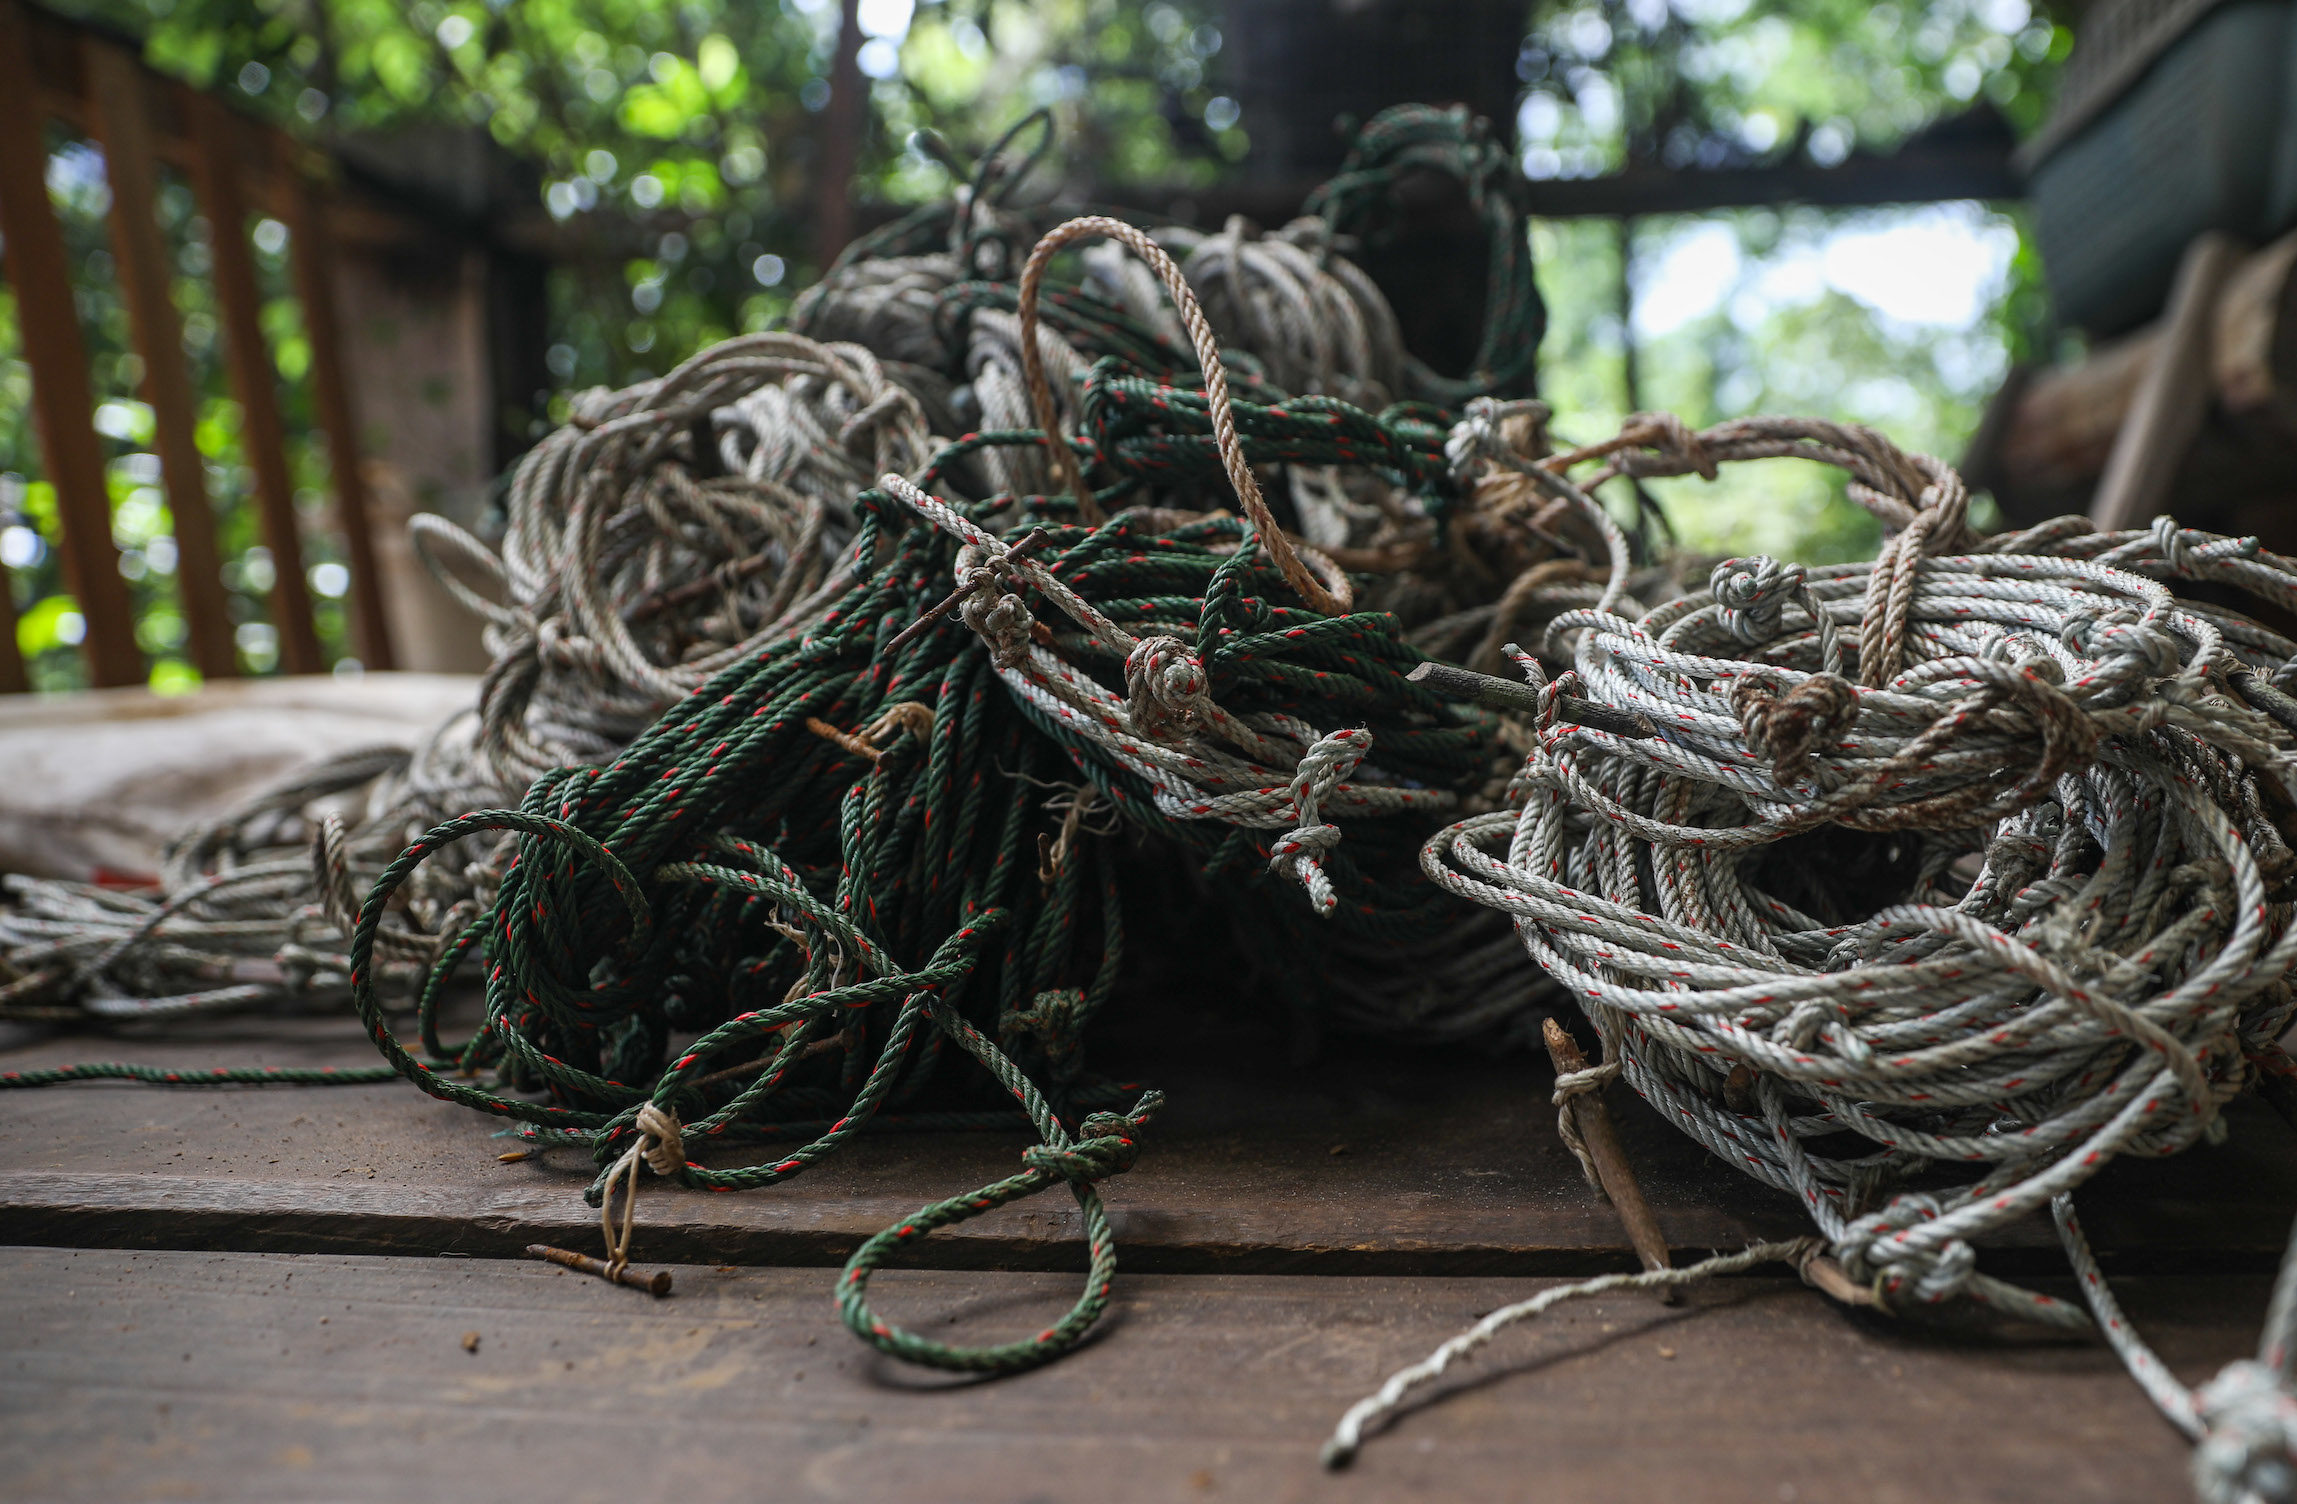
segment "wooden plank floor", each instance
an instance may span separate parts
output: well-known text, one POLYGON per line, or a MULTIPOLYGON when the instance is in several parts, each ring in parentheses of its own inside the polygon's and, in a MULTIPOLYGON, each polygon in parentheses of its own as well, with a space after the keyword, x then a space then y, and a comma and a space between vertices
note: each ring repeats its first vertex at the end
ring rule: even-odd
MULTIPOLYGON (((1107 1335, 1053 1368, 986 1384, 918 1375, 858 1347, 834 1320, 825 1270, 683 1268, 666 1302, 539 1264, 510 1261, 0 1249, 0 1473, 13 1500, 518 1498, 556 1501, 677 1499, 1014 1501, 1503 1499, 2160 1501, 2186 1497, 2184 1445, 2100 1348, 2079 1341, 1959 1342, 1855 1320, 1791 1280, 1730 1280, 1671 1309, 1639 1296, 1570 1305, 1496 1344, 1337 1476, 1317 1468, 1316 1448, 1347 1404, 1478 1314, 1543 1283, 1492 1279, 1150 1275, 1128 1281, 1107 1335)), ((886 1308, 943 1336, 998 1340, 1041 1323, 1074 1294, 1062 1274, 918 1272, 885 1278, 886 1308)), ((2243 1351, 2265 1304, 2265 1280, 2133 1280, 2130 1303, 2172 1363, 2193 1378, 2243 1351)))
MULTIPOLYGON (((959 1384, 879 1359, 852 1342, 830 1309, 828 1270, 861 1238, 929 1201, 1010 1172, 1022 1134, 862 1139, 797 1181, 752 1195, 712 1196, 649 1184, 640 1203, 640 1261, 687 1263, 664 1303, 509 1255, 536 1239, 596 1249, 587 1157, 567 1152, 504 1166, 491 1122, 405 1087, 174 1089, 108 1083, 0 1095, 0 1375, 0 1494, 10 1499, 531 1497, 996 1500, 1543 1498, 2157 1500, 2186 1498, 2185 1448, 2099 1346, 2049 1335, 1942 1331, 1847 1314, 1787 1279, 1735 1279, 1672 1310, 1632 1295, 1566 1308, 1496 1344, 1336 1478, 1315 1467, 1315 1451, 1344 1407, 1473 1318, 1560 1275, 1632 1267, 1618 1227, 1555 1140, 1545 1062, 1355 1046, 1296 1069, 1276 1044, 1169 1028, 1126 1058, 1172 1097, 1136 1170, 1109 1187, 1122 1258, 1115 1314, 1088 1349, 1035 1375, 959 1384)), ((2297 1134, 2264 1109, 2241 1103, 2228 1143, 2156 1163, 2119 1163, 2082 1195, 2086 1218, 2147 1332, 2194 1378, 2250 1349, 2297 1191, 2297 1134)), ((1074 1204, 1050 1194, 925 1241, 913 1267, 881 1277, 887 1312, 944 1337, 985 1342, 1036 1329, 1069 1299, 1080 1253, 1074 1204)), ((1796 1206, 1714 1162, 1625 1091, 1610 1098, 1665 1230, 1685 1254, 1804 1229, 1796 1206)), ((363 1065, 372 1057, 347 1019, 324 1016, 221 1020, 153 1036, 0 1038, 7 1069, 105 1057, 171 1064, 363 1065)), ((1981 1249, 1983 1268, 2028 1277, 2064 1267, 2038 1221, 1981 1249)))
MULTIPOLYGON (((1226 1058, 1167 1042, 1143 1076, 1169 1093, 1138 1166, 1107 1193, 1127 1268, 1145 1271, 1563 1275, 1634 1267, 1615 1216, 1590 1194, 1555 1135, 1547 1062, 1523 1056, 1494 1060, 1463 1053, 1336 1049, 1305 1071, 1275 1052, 1226 1058)), ((595 1248, 596 1214, 579 1199, 596 1167, 577 1150, 504 1166, 495 1122, 404 1086, 208 1089, 100 1082, 0 1096, 0 1223, 10 1241, 59 1245, 514 1256, 535 1240, 595 1248)), ((738 1196, 647 1185, 641 1249, 656 1259, 779 1264, 840 1263, 860 1240, 921 1206, 1014 1172, 1025 1133, 865 1136, 789 1183, 738 1196)), ((2112 1270, 2147 1272, 2271 1272, 2297 1206, 2297 1134, 2257 1102, 2236 1103, 2230 1140, 2162 1162, 2120 1161, 2083 1198, 2085 1219, 2112 1270)), ((1723 1167, 1624 1089, 1610 1095, 1643 1184, 1673 1245, 1690 1254, 1808 1230, 1797 1203, 1723 1167)), ((147 1041, 63 1035, 0 1052, 11 1070, 104 1057, 198 1065, 364 1066, 376 1057, 344 1019, 223 1020, 147 1041)), ((927 1267, 1082 1268, 1080 1216, 1069 1198, 1048 1194, 925 1240, 913 1257, 927 1267)), ((2036 1217, 1988 1245, 1985 1268, 2012 1276, 2064 1269, 2048 1220, 2036 1217)), ((763 1156, 755 1149, 704 1151, 709 1163, 763 1156)))

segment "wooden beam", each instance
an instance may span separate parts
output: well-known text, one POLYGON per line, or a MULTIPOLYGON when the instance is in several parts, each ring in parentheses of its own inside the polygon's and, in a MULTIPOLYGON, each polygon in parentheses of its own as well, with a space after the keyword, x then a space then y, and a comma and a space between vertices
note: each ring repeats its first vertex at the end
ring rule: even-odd
POLYGON ((31 688, 18 643, 18 618, 11 581, 6 570, 0 567, 0 695, 25 693, 31 688))
POLYGON ((2162 324, 2163 333, 2118 433, 2090 509, 2091 520, 2104 532, 2144 526, 2166 503, 2178 467, 2203 424, 2210 404, 2211 342, 2218 291, 2242 261, 2245 247, 2225 234, 2206 231, 2187 247, 2162 324))
MULTIPOLYGON (((11 1494, 38 1499, 470 1497, 473 1479, 512 1478, 534 1499, 654 1497, 753 1497, 763 1456, 800 1499, 1091 1500, 1096 1504, 1313 1500, 1318 1504, 1387 1504, 1410 1499, 1698 1500, 1903 1498, 1974 1499, 2180 1500, 2192 1497, 2190 1449, 2099 1342, 1988 1327, 1958 1340, 1917 1322, 1853 1318, 1792 1278, 1749 1274, 1693 1292, 1679 1311, 1621 1292, 1566 1306, 1459 1365, 1337 1475, 1317 1467, 1317 1446, 1349 1404, 1484 1313, 1542 1289, 1531 1281, 1142 1274, 1120 1261, 1116 1311, 1100 1335, 1057 1364, 984 1384, 903 1368, 855 1343, 830 1310, 828 1270, 680 1268, 668 1302, 533 1261, 11 1248, 0 1254, 11 1494)), ((1076 1275, 905 1270, 882 1297, 889 1316, 954 1344, 1010 1340, 1074 1300, 1076 1275)), ((2255 1350, 2267 1282, 2205 1274, 2121 1286, 2136 1326, 2179 1375, 2198 1379, 2255 1350)), ((1314 1189, 1270 1186, 1269 1210, 1312 1225, 1326 1203, 1314 1189)), ((241 1146, 213 1130, 183 1149, 222 1156, 241 1146)), ((1121 1181, 1106 1195, 1128 1214, 1144 1195, 1121 1181)))
POLYGON ((1856 155, 1831 168, 1800 161, 1746 168, 1679 169, 1639 166, 1597 178, 1530 180, 1522 191, 1528 213, 1547 218, 1632 216, 1795 204, 1843 208, 1960 200, 1998 200, 2022 198, 2025 186, 2002 145, 1957 143, 1934 145, 1913 143, 1890 155, 1856 155))
POLYGON ((240 161, 249 148, 240 120, 205 94, 188 97, 197 148, 194 176, 198 194, 212 227, 215 282, 233 390, 243 409, 242 450, 253 471, 261 529, 275 565, 270 608, 280 644, 280 666, 289 673, 318 673, 324 666, 312 615, 277 392, 275 367, 260 325, 260 298, 246 224, 247 209, 239 178, 240 161))
POLYGON ((150 77, 135 58, 115 44, 89 37, 84 44, 85 71, 90 87, 91 118, 104 149, 113 206, 110 222, 119 276, 143 370, 142 394, 155 413, 155 443, 173 521, 178 560, 176 578, 188 631, 189 657, 203 677, 230 677, 240 672, 221 578, 215 519, 207 491, 205 466, 195 439, 195 399, 184 357, 181 319, 171 294, 172 265, 155 216, 159 187, 149 106, 150 77))
POLYGON ((6 271, 14 289, 25 356, 33 377, 35 415, 47 475, 55 487, 63 536, 62 567, 86 626, 83 650, 90 681, 99 687, 143 683, 145 667, 136 645, 128 589, 119 572, 102 454, 91 420, 91 384, 62 236, 47 194, 44 120, 36 109, 26 17, 17 0, 0 0, 0 237, 5 239, 6 271))
MULTIPOLYGON (((1844 208, 1965 200, 2006 200, 2024 197, 2025 187, 2004 144, 1951 138, 1941 142, 1913 141, 1888 155, 1857 153, 1832 168, 1796 160, 1765 166, 1679 169, 1638 165, 1596 178, 1522 180, 1512 190, 1526 213, 1539 218, 1621 218, 1795 204, 1844 208)), ((1246 180, 1198 188, 1111 189, 1110 201, 1123 215, 1173 215, 1196 224, 1217 225, 1234 213, 1267 227, 1292 219, 1314 184, 1308 180, 1264 182, 1246 180)), ((871 204, 860 211, 860 229, 867 230, 898 216, 900 206, 871 204)))
POLYGON ((818 265, 826 269, 854 235, 852 184, 868 120, 866 100, 868 86, 857 63, 860 46, 859 0, 843 0, 829 81, 829 96, 820 117, 821 145, 816 158, 819 174, 815 187, 815 254, 818 265))
MULTIPOLYGON (((386 671, 395 665, 387 608, 374 542, 372 518, 361 463, 360 442, 340 327, 332 244, 317 185, 290 159, 279 163, 306 331, 312 347, 311 379, 320 425, 327 435, 338 522, 345 536, 351 581, 349 600, 355 649, 363 666, 386 671)), ((276 140, 285 155, 295 149, 283 135, 276 140)))

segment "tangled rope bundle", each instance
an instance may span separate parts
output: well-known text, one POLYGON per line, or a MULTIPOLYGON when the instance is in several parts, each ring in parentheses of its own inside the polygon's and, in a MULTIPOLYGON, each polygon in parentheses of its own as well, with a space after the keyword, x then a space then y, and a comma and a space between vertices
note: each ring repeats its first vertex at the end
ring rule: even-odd
MULTIPOLYGON (((960 197, 945 252, 846 262, 801 310, 815 333, 869 331, 891 355, 790 335, 740 341, 646 389, 582 398, 573 423, 521 467, 502 561, 444 526, 425 534, 450 583, 485 620, 495 658, 466 747, 480 780, 531 780, 516 808, 479 808, 424 829, 350 899, 361 857, 393 829, 318 821, 319 918, 350 933, 341 974, 390 1071, 502 1120, 535 1146, 589 1148, 612 1275, 630 1258, 640 1185, 662 1175, 720 1190, 777 1184, 863 1131, 1033 1125, 1021 1174, 928 1208, 863 1246, 838 1287, 848 1324, 885 1351, 944 1367, 999 1371, 1044 1361, 1077 1341, 1105 1303, 1115 1254, 1096 1185, 1130 1167, 1158 1096, 1086 1069, 1082 1040, 1122 967, 1126 927, 1113 833, 1134 831, 1202 886, 1297 1018, 1432 1033, 1484 1030, 1529 1000, 1529 970, 1495 925, 1452 907, 1415 869, 1424 832, 1512 761, 1487 714, 1453 706, 1405 677, 1419 661, 1395 615, 1351 610, 1353 584, 1338 561, 1285 533, 1255 467, 1313 468, 1424 522, 1443 518, 1457 491, 1442 452, 1448 415, 1286 395, 1251 356, 1233 399, 1222 353, 1181 272, 1147 235, 1114 221, 1082 220, 1043 240, 1013 282, 934 280, 1014 269, 998 246, 1016 218, 992 200, 960 197), (1062 1183, 1083 1209, 1093 1272, 1071 1316, 1026 1343, 961 1351, 903 1332, 869 1310, 868 1273, 910 1239, 1062 1183), (1175 306, 1152 321, 1047 276, 1057 251, 1085 234, 1113 235, 1144 258, 1175 306), (445 1038, 443 1005, 464 963, 482 957, 485 1016, 468 1038, 445 1038), (1010 416, 950 443, 920 436, 965 410, 1010 416), (874 446, 886 469, 859 495, 849 463, 874 446), (1328 1005, 1316 982, 1336 955, 1351 975, 1328 1005), (633 740, 627 722, 690 690, 633 740), (1519 984, 1495 1005, 1490 982, 1512 969, 1519 984), (413 1017, 390 1009, 412 978, 413 1017), (1042 473, 1065 495, 1019 488, 1042 473)), ((99 1066, 5 1078, 275 1079, 99 1066)), ((1327 259, 1302 274, 1376 290, 1327 259)))
POLYGON ((1624 555, 1603 601, 1554 620, 1547 644, 1574 667, 1551 684, 1530 655, 1514 655, 1549 710, 1515 786, 1519 806, 1456 823, 1425 848, 1426 873, 1446 889, 1512 916, 1527 953, 1577 997, 1623 1077, 1665 1117, 1742 1171, 1801 1198, 1841 1271, 1887 1309, 1969 1299, 2033 1321, 2086 1326, 2084 1310, 1980 1272, 1974 1240, 2050 1205, 2098 1321, 2176 1421, 2200 1436, 2204 1496, 2240 1497, 2239 1471, 2275 1455, 2289 1495, 2288 1290, 2276 1306, 2264 1378, 2223 1379, 2244 1395, 2185 1397, 2115 1313, 2072 1216, 2071 1194, 2117 1155, 2167 1156, 2221 1130, 2220 1110, 2260 1072, 2289 1069, 2277 1043, 2293 1012, 2297 703, 2282 692, 2297 645, 2195 590, 2241 591, 2283 612, 2297 610, 2297 562, 2161 519, 2149 530, 2101 534, 2077 517, 1985 540, 1970 531, 1962 482, 1939 461, 1901 454, 1871 430, 1754 418, 1693 435, 1664 420, 1640 420, 1614 443, 1526 468, 1550 494, 1594 505, 1561 471, 1600 456, 1607 475, 1711 474, 1720 462, 1792 456, 1842 467, 1890 535, 1874 563, 1804 569, 1760 557, 1718 565, 1708 587, 1632 619, 1611 612, 1624 555), (1628 737, 1553 717, 1565 693, 1646 717, 1657 735, 1628 737))
MULTIPOLYGON (((1424 824, 1482 778, 1489 756, 1483 722, 1404 678, 1419 660, 1386 614, 1323 614, 1289 602, 1314 592, 1345 604, 1346 576, 1319 577, 1274 524, 1231 411, 1219 355, 1176 267, 1143 234, 1110 221, 1079 220, 1047 237, 1024 274, 1018 317, 1029 328, 1043 264, 1068 239, 1112 233, 1144 254, 1174 294, 1205 372, 1205 422, 1245 516, 1135 506, 1095 525, 1077 519, 1141 483, 1126 475, 1101 494, 950 501, 934 495, 957 462, 984 443, 1039 443, 1034 433, 946 445, 914 482, 891 472, 862 497, 843 588, 800 628, 725 668, 610 762, 544 774, 516 810, 483 811, 440 824, 394 860, 361 908, 349 950, 353 999, 385 1058, 429 1093, 514 1121, 529 1141, 591 1148, 612 1265, 627 1259, 640 1165, 713 1190, 759 1187, 791 1177, 853 1135, 927 1104, 977 1101, 939 1069, 951 1046, 976 1060, 1041 1134, 1020 1175, 931 1207, 863 1246, 838 1289, 849 1326, 886 1352, 942 1367, 1000 1371, 1043 1361, 1074 1344, 1105 1302, 1114 1258, 1096 1184, 1128 1168, 1157 1097, 1101 1077, 1083 1068, 1080 1036, 1113 989, 1126 931, 1113 853, 1075 818, 1085 798, 1188 855, 1225 910, 1248 916, 1272 970, 1307 977, 1337 941, 1373 954, 1401 939, 1429 944, 1457 926, 1414 870, 1424 824), (869 1271, 907 1241, 1060 1183, 1083 1207, 1094 1272, 1072 1316, 1029 1341, 983 1350, 947 1348, 888 1324, 865 1303, 869 1271), (466 837, 498 831, 515 843, 490 911, 464 927, 425 982, 415 1024, 421 1055, 401 1042, 374 983, 376 942, 396 893, 434 854, 466 837), (461 1043, 439 1036, 439 1003, 458 964, 484 943, 486 1021, 461 1043), (730 1170, 693 1162, 705 1145, 774 1141, 768 1158, 730 1170), (1057 841, 1038 789, 1072 783, 1057 841)), ((941 1106, 913 1126, 1012 1121, 1007 1109, 941 1106)))
MULTIPOLYGON (((0 912, 0 945, 15 976, 0 987, 0 1017, 146 1017, 235 1008, 344 984, 349 921, 362 894, 410 838, 451 813, 510 801, 545 769, 611 756, 678 698, 813 610, 852 526, 852 497, 876 472, 921 466, 930 444, 916 401, 867 350, 768 333, 729 340, 637 388, 581 393, 572 422, 545 439, 514 476, 501 556, 441 517, 416 518, 416 546, 451 593, 481 620, 492 659, 474 713, 452 717, 412 748, 361 749, 292 775, 239 808, 184 834, 164 855, 157 895, 9 876, 12 908, 0 912)), ((390 985, 409 991, 445 941, 491 899, 496 871, 480 861, 427 871, 382 942, 390 985)))
MULTIPOLYGON (((798 302, 795 332, 744 336, 704 351, 666 376, 619 393, 593 389, 513 475, 500 554, 441 518, 417 518, 417 548, 451 593, 480 619, 493 660, 476 705, 406 750, 366 749, 296 776, 183 838, 168 854, 156 894, 12 878, 0 925, 0 1017, 78 1019, 226 1010, 345 986, 347 918, 393 856, 421 830, 459 811, 509 803, 548 769, 609 760, 677 699, 779 635, 803 629, 844 588, 856 497, 879 474, 919 475, 947 434, 981 429, 947 464, 969 494, 1016 497, 1044 490, 1052 473, 1041 445, 1018 438, 1045 422, 1074 429, 1085 405, 1137 414, 1195 396, 1164 385, 1189 358, 1145 268, 1039 290, 1025 359, 1017 265, 1033 230, 1010 195, 1051 144, 1050 117, 1038 114, 1008 133, 954 198, 868 237, 798 302), (1002 149, 1034 126, 1044 132, 1017 167, 1002 149), (1115 288, 1145 279, 1150 301, 1130 306, 1115 288), (1054 378, 1032 395, 1025 374, 1032 360, 1054 378), (312 850, 331 813, 343 822, 312 850)), ((1290 466, 1298 513, 1314 520, 1319 487, 1354 487, 1420 536, 1449 502, 1424 472, 1393 486, 1377 466, 1397 459, 1391 431, 1440 436, 1420 418, 1392 422, 1349 406, 1345 422, 1371 452, 1309 450, 1299 422, 1255 454, 1290 466)), ((442 944, 491 901, 510 846, 423 868, 383 933, 379 981, 388 993, 410 992, 442 944)), ((1301 222, 1289 274, 1325 297, 1342 287, 1365 325, 1392 333, 1395 321, 1375 287, 1335 249, 1345 235, 1320 221, 1301 222)), ((1496 161, 1464 116, 1405 110, 1411 166, 1456 171, 1480 195, 1496 161)), ((1296 374, 1285 345, 1299 330, 1229 329, 1249 393, 1273 404, 1286 395, 1257 372, 1296 374)), ((1389 335, 1318 367, 1341 389, 1377 396, 1403 359, 1389 335)), ((1369 214, 1401 161, 1384 116, 1351 169, 1353 213, 1369 214)), ((1145 436, 1129 473, 1190 503, 1189 480, 1219 481, 1219 465, 1185 474, 1158 469, 1175 441, 1145 436)), ((1527 264, 1506 291, 1509 348, 1537 342, 1527 264)), ((1394 1019, 1396 1008, 1348 1003, 1341 1017, 1394 1019)), ((1443 1014, 1430 987, 1419 1008, 1443 1014)))

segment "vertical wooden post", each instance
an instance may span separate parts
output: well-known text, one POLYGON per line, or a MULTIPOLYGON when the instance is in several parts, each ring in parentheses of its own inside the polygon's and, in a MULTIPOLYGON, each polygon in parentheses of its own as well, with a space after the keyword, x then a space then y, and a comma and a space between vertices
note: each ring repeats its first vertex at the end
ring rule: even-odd
POLYGON ((247 210, 239 175, 248 148, 239 122, 224 106, 200 92, 186 91, 184 97, 192 126, 196 188, 212 227, 215 280, 233 392, 243 408, 242 447, 254 474, 261 529, 276 566, 270 606, 279 637, 281 666, 290 674, 318 673, 324 666, 312 615, 277 394, 275 368, 260 325, 260 297, 246 224, 247 210))
POLYGON ((859 0, 843 0, 829 83, 830 92, 821 116, 822 146, 816 157, 819 175, 816 187, 816 260, 824 271, 852 237, 852 184, 868 119, 867 84, 857 62, 860 47, 859 0))
POLYGON ((18 618, 11 581, 5 568, 0 568, 0 695, 25 693, 30 687, 28 675, 22 659, 17 637, 18 618))
POLYGON ((2167 501, 2180 464, 2204 425, 2213 396, 2210 371, 2215 306, 2221 287, 2242 262, 2246 247, 2225 233, 2210 231, 2196 237, 2185 251, 2161 326, 2162 332, 2152 362, 2136 389, 2090 506, 2090 519, 2103 532, 2145 526, 2167 501))
POLYGON ((31 67, 29 30, 17 0, 0 0, 0 237, 5 239, 6 271, 15 293, 25 355, 33 376, 35 416, 47 474, 55 487, 63 535, 63 566, 87 629, 82 648, 91 682, 99 686, 131 685, 144 681, 144 664, 134 639, 129 592, 118 570, 102 456, 92 424, 89 371, 62 238, 47 192, 45 133, 31 67))
POLYGON ((360 443, 340 331, 332 246, 318 187, 293 159, 294 144, 281 135, 278 169, 283 186, 300 298, 312 351, 311 379, 320 426, 327 436, 338 523, 345 534, 351 580, 349 601, 356 653, 365 668, 386 670, 395 666, 387 608, 375 550, 368 497, 360 465, 360 443))
POLYGON ((147 92, 151 82, 138 61, 117 45, 89 37, 82 42, 95 127, 104 149, 113 202, 111 229, 121 284, 144 371, 142 393, 155 412, 155 443, 173 521, 178 562, 176 576, 189 636, 190 659, 204 677, 229 677, 239 672, 221 577, 215 522, 206 487, 205 467, 195 439, 195 401, 184 359, 181 319, 171 296, 171 265, 156 216, 159 185, 147 92))

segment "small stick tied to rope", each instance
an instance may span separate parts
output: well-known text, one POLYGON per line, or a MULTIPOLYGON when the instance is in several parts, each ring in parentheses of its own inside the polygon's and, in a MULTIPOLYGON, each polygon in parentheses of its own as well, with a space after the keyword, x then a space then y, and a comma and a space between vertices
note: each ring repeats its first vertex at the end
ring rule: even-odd
POLYGON ((682 1130, 675 1116, 650 1102, 641 1105, 636 1118, 637 1136, 631 1146, 606 1174, 601 1205, 601 1224, 609 1257, 603 1260, 547 1245, 527 1245, 529 1255, 662 1297, 671 1294, 673 1276, 665 1269, 648 1275, 629 1269, 629 1253, 632 1247, 641 1160, 664 1178, 676 1175, 685 1165, 682 1130), (627 1183, 619 1225, 614 1214, 614 1191, 626 1177, 627 1183))
MULTIPOLYGON (((1542 1022, 1543 1039, 1556 1071, 1553 1101, 1558 1110, 1558 1134, 1579 1162, 1588 1184, 1615 1207, 1644 1269, 1650 1273, 1670 1268, 1669 1248, 1626 1157, 1602 1092, 1620 1073, 1615 1062, 1592 1067, 1576 1043, 1552 1014, 1542 1022)), ((1673 1286, 1662 1286, 1662 1303, 1674 1304, 1680 1297, 1673 1286)))

